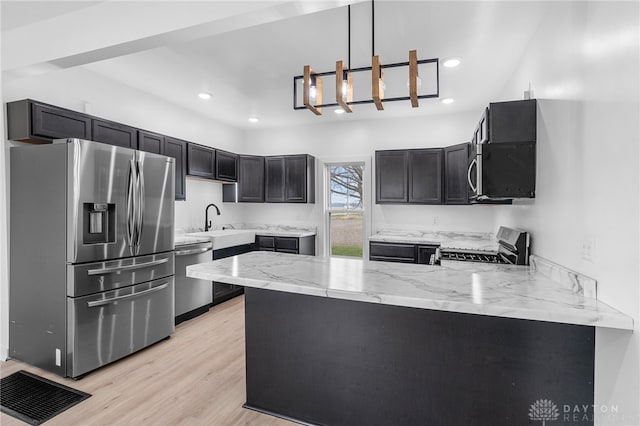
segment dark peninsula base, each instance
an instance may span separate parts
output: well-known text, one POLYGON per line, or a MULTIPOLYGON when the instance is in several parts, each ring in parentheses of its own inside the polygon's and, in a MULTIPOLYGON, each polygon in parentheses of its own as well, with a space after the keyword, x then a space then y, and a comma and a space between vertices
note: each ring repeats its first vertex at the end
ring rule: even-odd
MULTIPOLYGON (((539 425, 543 418, 530 418, 530 409, 537 400, 550 400, 558 409, 553 426, 572 423, 564 418, 563 406, 594 405, 594 327, 456 313, 342 300, 245 287, 247 401, 245 407, 308 424, 337 426, 342 425, 539 425)), ((550 407, 537 413, 551 421, 556 412, 550 407)), ((585 426, 594 422, 580 422, 585 426)))

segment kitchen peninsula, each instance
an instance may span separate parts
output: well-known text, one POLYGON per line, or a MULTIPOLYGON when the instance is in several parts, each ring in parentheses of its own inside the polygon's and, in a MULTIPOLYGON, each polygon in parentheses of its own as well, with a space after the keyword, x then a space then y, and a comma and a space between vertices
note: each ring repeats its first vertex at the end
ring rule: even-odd
POLYGON ((346 259, 299 256, 278 253, 256 252, 188 267, 189 276, 245 286, 247 400, 246 407, 311 424, 347 425, 352 424, 477 424, 479 419, 490 419, 493 424, 526 424, 529 407, 538 399, 550 399, 559 404, 594 404, 594 352, 595 326, 633 330, 633 319, 600 302, 557 282, 530 267, 446 262, 441 266, 395 264, 346 259))

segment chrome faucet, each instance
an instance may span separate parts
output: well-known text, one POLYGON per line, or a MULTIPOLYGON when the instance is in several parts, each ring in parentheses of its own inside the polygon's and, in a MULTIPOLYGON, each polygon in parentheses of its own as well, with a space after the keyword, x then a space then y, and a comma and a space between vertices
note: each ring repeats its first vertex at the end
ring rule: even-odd
POLYGON ((212 224, 211 220, 209 220, 208 212, 210 207, 214 207, 217 213, 217 215, 220 215, 220 211, 218 207, 215 204, 211 203, 206 207, 205 212, 205 225, 204 230, 205 232, 209 230, 212 226, 212 224))

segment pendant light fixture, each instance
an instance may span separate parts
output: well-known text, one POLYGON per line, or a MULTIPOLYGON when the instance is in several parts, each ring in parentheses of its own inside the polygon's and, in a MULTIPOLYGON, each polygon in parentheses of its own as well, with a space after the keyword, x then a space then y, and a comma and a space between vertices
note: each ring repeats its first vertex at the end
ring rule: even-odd
POLYGON ((343 112, 353 113, 352 105, 373 103, 378 111, 384 110, 384 102, 402 101, 409 100, 413 108, 419 107, 419 99, 439 98, 439 58, 418 60, 416 50, 409 51, 409 62, 382 64, 379 55, 375 55, 375 7, 374 0, 371 0, 371 40, 372 46, 371 67, 351 68, 351 22, 350 5, 347 6, 348 16, 348 61, 346 69, 343 60, 336 61, 335 71, 315 72, 309 65, 305 65, 303 75, 293 77, 293 110, 307 109, 320 116, 324 107, 339 107, 343 112), (407 88, 410 96, 390 97, 385 97, 385 85, 384 68, 406 67, 408 72, 407 88), (353 80, 361 72, 371 72, 371 99, 354 100, 353 80), (419 94, 422 84, 417 68, 422 64, 433 64, 435 67, 434 80, 435 93, 419 94), (323 103, 322 88, 322 76, 335 75, 335 103, 323 103), (298 99, 297 95, 299 80, 302 80, 303 96, 303 106, 297 105, 298 99))

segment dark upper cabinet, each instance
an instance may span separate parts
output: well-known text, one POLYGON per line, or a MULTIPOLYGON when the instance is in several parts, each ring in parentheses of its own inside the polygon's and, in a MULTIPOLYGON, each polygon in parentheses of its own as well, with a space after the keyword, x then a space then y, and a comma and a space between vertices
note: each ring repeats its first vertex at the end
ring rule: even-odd
POLYGON ((265 202, 285 202, 285 159, 282 155, 278 157, 265 157, 265 202))
POLYGON ((137 149, 137 129, 119 123, 98 119, 92 119, 92 140, 112 145, 134 149, 137 149))
POLYGON ((238 155, 238 175, 237 200, 240 202, 264 202, 264 184, 265 164, 264 157, 260 156, 238 155))
POLYGON ((443 192, 442 188, 443 180, 443 150, 441 148, 408 150, 408 202, 418 204, 442 204, 443 198, 443 192))
POLYGON ((238 155, 236 154, 220 150, 216 150, 215 158, 216 164, 215 168, 216 172, 216 179, 221 181, 236 182, 237 180, 237 169, 238 155))
POLYGON ((216 170, 215 149, 208 147, 192 143, 188 143, 187 152, 187 175, 200 177, 210 179, 216 179, 216 170))
POLYGON ((176 160, 175 163, 175 200, 186 200, 186 171, 187 149, 187 142, 177 139, 169 137, 165 137, 164 144, 163 154, 167 156, 172 157, 176 160))
POLYGON ((138 149, 147 152, 159 154, 164 154, 164 148, 165 136, 158 134, 150 132, 140 130, 138 133, 138 149))
POLYGON ((468 194, 468 181, 467 173, 470 143, 464 143, 444 148, 444 204, 460 204, 464 205, 469 203, 468 194))
POLYGON ((536 103, 536 99, 490 103, 488 110, 488 132, 487 141, 490 143, 500 143, 535 142, 537 137, 536 103))
POLYGON ((7 116, 8 138, 12 140, 36 143, 48 143, 54 139, 69 138, 78 138, 91 140, 92 136, 91 129, 91 117, 81 113, 26 99, 7 103, 7 116))
POLYGON ((265 202, 271 202, 300 203, 315 203, 315 157, 304 154, 302 155, 275 156, 265 157, 265 167, 266 171, 265 182, 265 202))
POLYGON ((408 200, 408 177, 407 173, 408 161, 408 154, 407 150, 393 150, 389 151, 376 151, 375 155, 376 195, 376 203, 406 203, 408 200))

